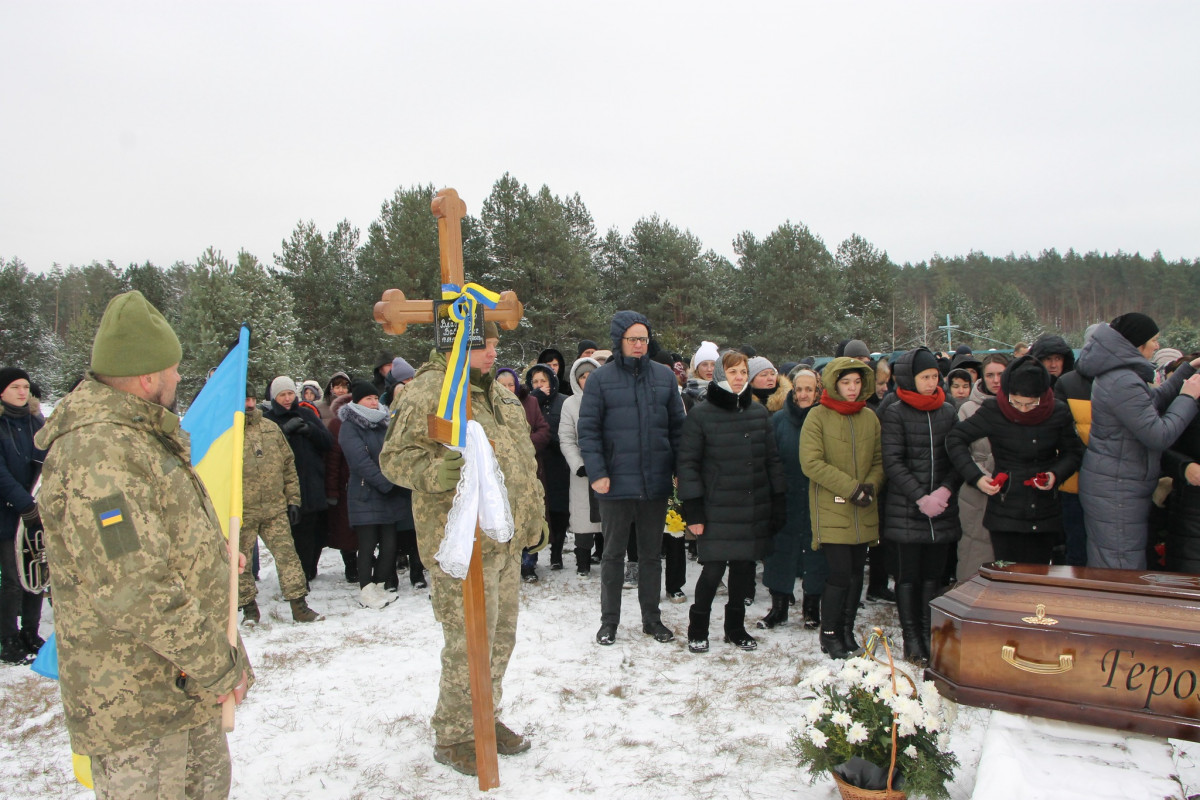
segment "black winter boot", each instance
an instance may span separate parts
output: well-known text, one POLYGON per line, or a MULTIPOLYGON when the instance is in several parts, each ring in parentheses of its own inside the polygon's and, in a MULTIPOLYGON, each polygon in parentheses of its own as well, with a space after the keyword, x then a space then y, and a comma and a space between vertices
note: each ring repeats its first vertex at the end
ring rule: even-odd
POLYGON ((802 602, 803 626, 807 629, 817 629, 820 625, 820 616, 821 596, 816 594, 804 594, 802 602))
POLYGON ((574 549, 577 575, 582 576, 589 575, 591 566, 590 547, 582 547, 578 546, 574 549))
POLYGON ((846 597, 843 624, 843 641, 845 648, 851 656, 857 656, 862 654, 863 650, 855 638, 854 627, 862 593, 863 585, 862 577, 853 580, 846 597))
POLYGON ((897 583, 895 590, 899 619, 903 637, 904 659, 919 667, 924 666, 928 660, 923 648, 923 641, 919 611, 920 601, 918 587, 915 583, 897 583))
POLYGON ((930 604, 938 595, 941 583, 937 580, 927 580, 922 582, 920 589, 920 601, 919 614, 922 652, 927 663, 931 657, 931 611, 930 604))
POLYGON ((20 665, 32 663, 34 655, 29 652, 19 637, 20 636, 5 637, 0 643, 0 662, 11 664, 20 665))
POLYGON ((772 607, 765 617, 756 623, 756 627, 763 629, 770 629, 780 625, 786 624, 788 620, 788 595, 771 590, 772 607))
POLYGON ((704 653, 709 651, 709 635, 710 611, 700 611, 694 604, 689 611, 688 642, 688 651, 694 653, 704 653))
POLYGON ((757 642, 745 629, 745 603, 732 600, 725 605, 724 636, 724 641, 733 644, 740 649, 749 651, 757 649, 757 642))
POLYGON ((843 626, 848 592, 846 588, 827 584, 821 597, 821 624, 819 643, 822 651, 835 659, 843 659, 849 656, 843 640, 843 626))

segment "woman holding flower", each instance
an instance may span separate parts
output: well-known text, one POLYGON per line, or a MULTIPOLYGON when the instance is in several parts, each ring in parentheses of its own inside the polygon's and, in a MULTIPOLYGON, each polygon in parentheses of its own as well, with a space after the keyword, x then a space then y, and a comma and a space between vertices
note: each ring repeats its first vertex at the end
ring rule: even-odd
POLYGON ((708 651, 708 631, 712 603, 723 575, 729 569, 728 597, 724 622, 725 640, 744 650, 755 650, 757 641, 745 631, 745 599, 752 595, 756 561, 766 556, 772 533, 781 526, 785 512, 785 483, 767 408, 752 401, 746 355, 729 351, 721 357, 707 391, 707 402, 696 405, 684 422, 677 461, 678 493, 690 531, 697 536, 698 559, 702 566, 689 616, 689 651, 698 653, 708 651))

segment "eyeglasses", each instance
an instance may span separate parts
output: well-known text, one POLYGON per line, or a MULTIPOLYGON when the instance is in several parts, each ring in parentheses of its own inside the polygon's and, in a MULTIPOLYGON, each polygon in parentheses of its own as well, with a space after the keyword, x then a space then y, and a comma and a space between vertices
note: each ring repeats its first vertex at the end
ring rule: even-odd
POLYGON ((623 340, 632 344, 640 344, 645 345, 649 343, 649 337, 623 337, 623 340))
POLYGON ((1019 410, 1026 411, 1030 411, 1040 406, 1040 400, 1036 400, 1030 403, 1028 402, 1017 401, 1010 398, 1009 403, 1011 406, 1019 410))

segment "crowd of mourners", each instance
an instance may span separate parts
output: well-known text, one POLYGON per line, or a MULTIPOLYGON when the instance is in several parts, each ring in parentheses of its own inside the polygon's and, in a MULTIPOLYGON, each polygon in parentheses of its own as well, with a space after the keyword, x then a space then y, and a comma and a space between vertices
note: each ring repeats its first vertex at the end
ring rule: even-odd
MULTIPOLYGON (((829 356, 773 364, 749 346, 725 348, 704 340, 689 357, 659 349, 647 318, 624 310, 611 320, 611 349, 584 339, 571 360, 551 346, 530 366, 498 368, 494 376, 523 406, 545 495, 546 537, 522 558, 522 580, 537 583, 544 555, 550 570, 561 570, 569 553, 580 579, 600 572, 601 646, 616 640, 623 589, 636 589, 644 633, 666 643, 675 637, 659 615, 659 601, 687 603, 688 561, 698 561, 687 635, 689 651, 706 652, 714 598, 727 579, 722 638, 736 648, 756 649, 745 622, 760 576, 771 606, 756 627, 772 629, 797 614, 834 659, 859 653, 854 624, 863 599, 896 604, 905 657, 918 664, 930 658, 930 601, 990 561, 1200 573, 1199 355, 1158 347, 1158 328, 1148 316, 1132 312, 1090 327, 1078 353, 1052 332, 1009 352, 935 351, 922 347, 882 356, 860 340, 846 340, 829 356)), ((280 376, 246 391, 243 550, 254 565, 241 579, 239 602, 245 624, 260 622, 256 588, 259 539, 272 552, 283 594, 297 623, 322 619, 305 600, 324 547, 338 550, 363 608, 382 609, 396 598, 403 575, 415 591, 428 587, 408 489, 389 482, 378 465, 394 402, 417 372, 406 359, 382 354, 368 378, 337 372, 322 382, 280 376)), ((37 387, 21 368, 0 370, 0 660, 26 664, 38 650, 42 597, 21 587, 13 538, 40 525, 34 488, 44 456, 32 439, 44 422, 37 387)))

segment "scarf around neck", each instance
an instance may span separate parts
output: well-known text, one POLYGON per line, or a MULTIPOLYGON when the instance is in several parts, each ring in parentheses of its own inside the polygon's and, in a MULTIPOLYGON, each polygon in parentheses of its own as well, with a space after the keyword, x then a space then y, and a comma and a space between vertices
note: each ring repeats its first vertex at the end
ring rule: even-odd
POLYGON ((1039 406, 1027 412, 1023 412, 1015 408, 1010 404, 1006 393, 1001 389, 995 394, 1000 411, 1006 419, 1013 423, 1028 426, 1039 424, 1046 421, 1054 411, 1055 399, 1053 389, 1047 389, 1039 399, 1039 406))
POLYGON ((866 405, 866 401, 848 401, 833 398, 827 391, 823 391, 819 403, 845 416, 850 416, 855 414, 862 410, 866 405))
POLYGON ((0 400, 6 415, 16 418, 30 416, 30 410, 28 402, 22 406, 16 406, 0 400))
POLYGON ((896 392, 900 400, 917 410, 929 412, 940 408, 945 402, 945 392, 939 385, 934 395, 924 395, 917 392, 897 387, 896 392))

